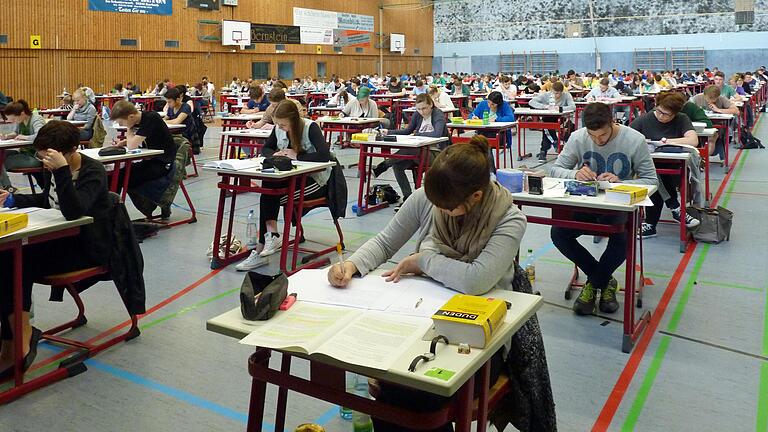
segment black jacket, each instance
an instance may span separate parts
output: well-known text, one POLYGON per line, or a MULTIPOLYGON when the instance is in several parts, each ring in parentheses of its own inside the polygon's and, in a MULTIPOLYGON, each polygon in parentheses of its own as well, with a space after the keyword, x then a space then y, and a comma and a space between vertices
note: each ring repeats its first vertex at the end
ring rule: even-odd
POLYGON ((86 216, 90 216, 94 219, 93 223, 82 227, 77 240, 88 252, 86 265, 92 264, 97 265, 106 264, 105 258, 111 250, 110 233, 112 229, 111 213, 112 205, 108 194, 106 173, 102 164, 83 155, 77 181, 73 182, 69 166, 61 167, 52 173, 46 169, 43 175, 44 179, 42 193, 33 195, 23 194, 14 194, 15 206, 20 208, 31 207, 50 208, 49 196, 52 183, 51 178, 55 182, 60 211, 66 220, 73 220, 86 216))

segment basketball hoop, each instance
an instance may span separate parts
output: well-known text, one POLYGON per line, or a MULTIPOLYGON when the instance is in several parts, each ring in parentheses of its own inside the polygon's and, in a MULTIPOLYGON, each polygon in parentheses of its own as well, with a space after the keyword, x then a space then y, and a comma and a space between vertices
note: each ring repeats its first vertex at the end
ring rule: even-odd
POLYGON ((239 45, 240 50, 244 50, 248 45, 248 44, 245 39, 233 39, 233 40, 238 47, 239 45))

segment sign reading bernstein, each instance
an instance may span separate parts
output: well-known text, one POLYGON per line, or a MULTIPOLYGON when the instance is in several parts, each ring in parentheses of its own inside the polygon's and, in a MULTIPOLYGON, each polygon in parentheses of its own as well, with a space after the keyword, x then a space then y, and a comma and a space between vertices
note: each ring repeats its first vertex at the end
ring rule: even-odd
POLYGON ((251 23, 251 43, 282 44, 301 44, 301 31, 299 26, 286 26, 251 23))

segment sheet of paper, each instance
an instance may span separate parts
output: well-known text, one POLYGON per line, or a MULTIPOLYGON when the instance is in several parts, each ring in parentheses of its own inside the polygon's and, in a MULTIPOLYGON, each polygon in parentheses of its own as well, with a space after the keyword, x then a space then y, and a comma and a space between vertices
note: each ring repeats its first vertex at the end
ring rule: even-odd
POLYGON ((395 301, 386 310, 387 313, 392 314, 423 317, 429 318, 447 302, 451 298, 458 293, 443 286, 435 281, 419 277, 407 277, 402 279, 398 284, 402 284, 405 288, 395 301))
POLYGON ((330 285, 327 279, 327 269, 310 269, 300 271, 289 278, 289 292, 297 292, 299 300, 318 303, 382 311, 394 303, 404 289, 402 285, 385 282, 383 277, 371 275, 361 279, 354 278, 347 288, 336 288, 330 285))
POLYGON ((381 370, 388 370, 394 363, 415 341, 420 340, 429 329, 432 323, 430 319, 413 317, 393 316, 372 312, 368 312, 355 318, 352 322, 321 345, 317 352, 330 356, 343 362, 381 370))
POLYGON ((565 197, 566 195, 566 189, 558 187, 553 187, 555 188, 544 189, 543 192, 543 196, 545 197, 556 198, 565 197))
POLYGON ((39 211, 44 210, 44 209, 36 207, 29 207, 25 208, 0 208, 0 213, 5 212, 12 213, 21 214, 25 213, 28 214, 39 211))
POLYGON ((650 198, 651 197, 647 197, 642 201, 637 203, 636 205, 646 207, 652 207, 654 204, 650 198))
POLYGON ((302 347, 308 353, 313 352, 320 344, 341 327, 343 327, 353 314, 361 313, 353 309, 333 307, 308 303, 297 302, 290 310, 273 318, 240 341, 241 344, 274 348, 302 347))

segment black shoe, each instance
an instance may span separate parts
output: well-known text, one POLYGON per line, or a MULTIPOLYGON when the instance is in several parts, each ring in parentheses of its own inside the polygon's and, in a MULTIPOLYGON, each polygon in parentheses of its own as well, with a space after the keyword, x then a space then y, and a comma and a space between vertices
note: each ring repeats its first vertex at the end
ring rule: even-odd
POLYGON ((201 148, 199 147, 193 147, 192 151, 194 155, 199 155, 201 152, 201 148))
MULTIPOLYGON (((27 371, 32 365, 36 357, 37 351, 37 346, 39 342, 42 337, 42 331, 34 327, 32 329, 32 334, 30 340, 30 348, 27 354, 24 359, 22 370, 27 371)), ((0 372, 0 380, 5 380, 13 376, 14 372, 14 365, 0 372)))
POLYGON ((383 163, 379 163, 375 168, 374 166, 373 173, 374 177, 377 178, 385 172, 387 171, 387 169, 386 165, 382 162, 383 163))
POLYGON ((13 194, 17 193, 18 189, 11 185, 8 186, 1 189, 3 189, 8 192, 8 193, 13 194))
POLYGON ((166 220, 170 218, 171 214, 171 211, 170 206, 166 207, 162 206, 164 207, 161 207, 161 214, 160 216, 162 220, 166 220))
POLYGON ((546 163, 547 161, 547 152, 545 151, 541 151, 543 152, 538 153, 537 158, 539 162, 546 163))

